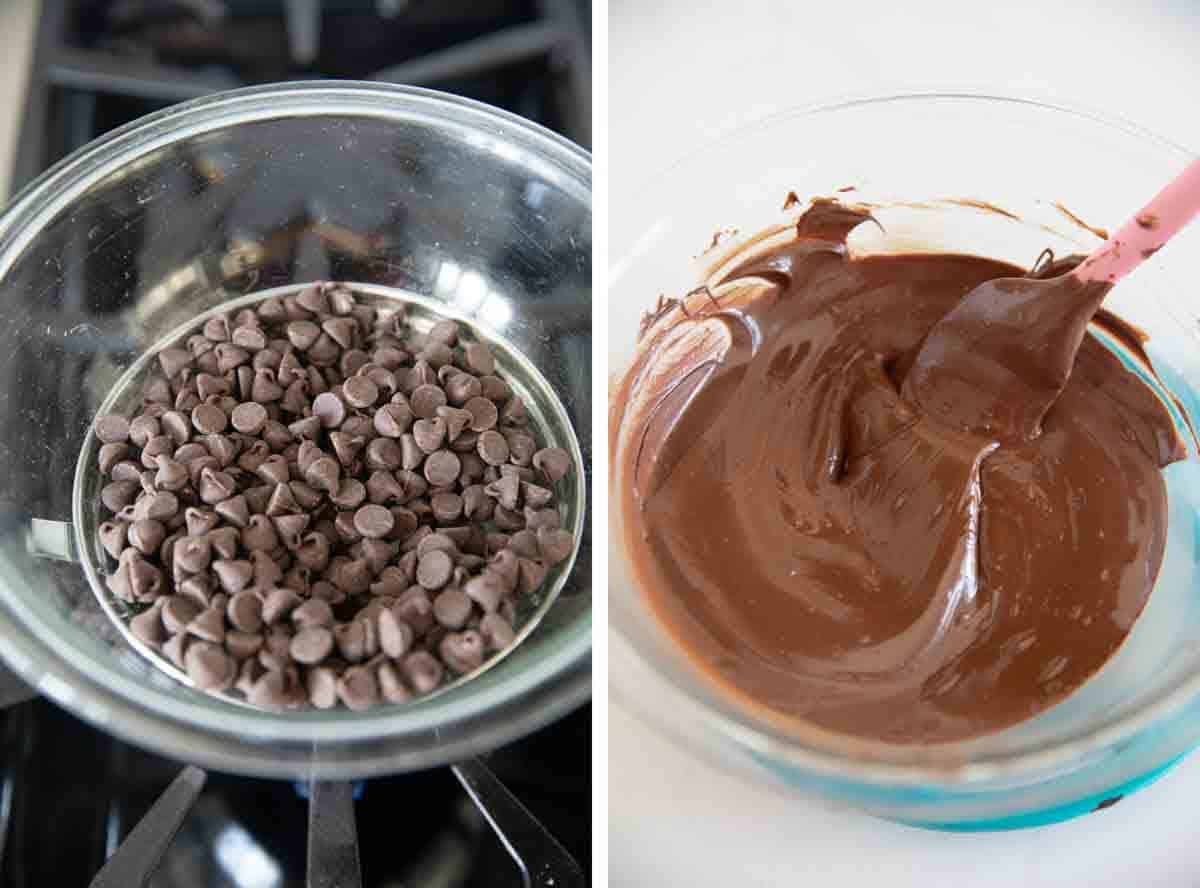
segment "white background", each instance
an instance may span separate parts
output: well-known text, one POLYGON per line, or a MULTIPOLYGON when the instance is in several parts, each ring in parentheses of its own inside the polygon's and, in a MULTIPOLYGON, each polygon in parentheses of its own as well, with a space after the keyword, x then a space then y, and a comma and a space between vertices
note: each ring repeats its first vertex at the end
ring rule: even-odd
MULTIPOLYGON (((1172 0, 1083 3, 1014 0, 1004 3, 932 0, 875 2, 727 0, 717 4, 688 0, 611 0, 609 45, 609 146, 612 205, 637 198, 632 187, 692 148, 741 123, 785 108, 851 93, 888 93, 937 88, 1029 91, 1120 115, 1195 149, 1200 148, 1200 2, 1172 0)), ((1106 810, 1065 824, 1013 833, 955 836, 919 831, 769 793, 717 772, 614 707, 609 724, 609 872, 612 885, 923 886, 1200 886, 1200 756, 1192 757, 1155 785, 1106 810)))

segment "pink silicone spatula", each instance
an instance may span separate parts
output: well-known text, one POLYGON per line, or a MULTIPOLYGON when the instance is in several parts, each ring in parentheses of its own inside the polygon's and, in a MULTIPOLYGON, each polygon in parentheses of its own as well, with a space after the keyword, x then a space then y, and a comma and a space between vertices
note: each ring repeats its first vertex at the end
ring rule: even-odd
POLYGON ((920 407, 923 413, 948 425, 1003 440, 1027 440, 1040 434, 1041 421, 1066 384, 1088 324, 1110 289, 1176 234, 1200 212, 1200 160, 1195 160, 1095 251, 1069 272, 1048 279, 998 278, 977 286, 933 327, 903 381, 903 396, 920 407))

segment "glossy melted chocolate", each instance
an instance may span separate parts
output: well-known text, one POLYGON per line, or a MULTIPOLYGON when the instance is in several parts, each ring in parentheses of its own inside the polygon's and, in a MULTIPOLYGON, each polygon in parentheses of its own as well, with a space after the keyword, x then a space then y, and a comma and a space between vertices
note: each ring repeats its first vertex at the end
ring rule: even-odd
POLYGON ((1164 405, 1099 340, 1083 331, 1104 293, 1081 288, 1071 304, 1008 310, 1026 294, 1019 282, 990 288, 969 311, 963 298, 985 282, 1029 275, 1008 264, 971 256, 921 254, 849 258, 844 237, 868 216, 857 208, 818 200, 784 243, 766 247, 685 300, 647 319, 635 362, 614 399, 611 421, 623 485, 618 492, 635 579, 668 629, 701 668, 730 691, 774 712, 846 734, 907 744, 952 741, 992 732, 1033 716, 1079 687, 1115 653, 1144 607, 1160 566, 1166 530, 1166 494, 1160 468, 1185 454, 1164 405), (980 348, 922 349, 933 328, 957 308, 956 320, 1005 316, 1009 327, 949 328, 955 342, 979 341, 980 348), (1051 369, 1041 390, 1028 390, 1042 365, 1051 369))

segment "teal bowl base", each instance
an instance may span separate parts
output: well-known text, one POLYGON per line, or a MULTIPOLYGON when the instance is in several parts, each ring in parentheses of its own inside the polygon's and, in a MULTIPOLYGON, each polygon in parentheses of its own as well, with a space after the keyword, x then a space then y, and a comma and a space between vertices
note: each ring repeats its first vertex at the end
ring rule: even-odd
POLYGON ((931 830, 955 832, 977 832, 1015 830, 1043 826, 1066 821, 1114 805, 1126 796, 1154 782, 1184 758, 1186 754, 1173 759, 1163 766, 1099 794, 1047 809, 987 820, 959 822, 917 821, 897 820, 893 821, 909 826, 931 830))

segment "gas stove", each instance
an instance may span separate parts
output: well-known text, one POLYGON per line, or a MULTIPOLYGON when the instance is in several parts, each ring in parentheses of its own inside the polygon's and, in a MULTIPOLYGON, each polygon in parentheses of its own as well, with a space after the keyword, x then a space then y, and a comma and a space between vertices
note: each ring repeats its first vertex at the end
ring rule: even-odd
MULTIPOLYGON (((0 712, 0 886, 132 885, 279 888, 296 885, 493 886, 571 883, 565 852, 586 872, 590 864, 590 706, 455 773, 450 768, 344 784, 302 784, 201 772, 112 738, 43 699, 23 700, 22 690, 1 675, 0 712), (557 863, 542 872, 527 855, 523 872, 471 798, 480 795, 518 851, 541 845, 557 863), (541 841, 535 819, 558 840, 559 846, 541 841), (322 805, 309 806, 312 793, 324 794, 322 805), (135 874, 154 869, 150 882, 135 874)), ((372 79, 438 88, 505 108, 588 145, 590 116, 589 3, 559 0, 81 0, 43 4, 13 178, 18 189, 56 161, 104 132, 175 102, 244 85, 291 79, 372 79)), ((102 294, 83 293, 54 311, 96 318, 124 309, 102 294)), ((61 385, 72 385, 89 354, 64 357, 81 365, 45 367, 61 385)), ((20 490, 22 501, 60 510, 47 491, 20 490)), ((87 260, 66 243, 64 265, 87 260)), ((63 415, 63 427, 77 427, 81 417, 63 415)), ((245 227, 234 212, 223 224, 245 227)))

